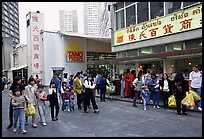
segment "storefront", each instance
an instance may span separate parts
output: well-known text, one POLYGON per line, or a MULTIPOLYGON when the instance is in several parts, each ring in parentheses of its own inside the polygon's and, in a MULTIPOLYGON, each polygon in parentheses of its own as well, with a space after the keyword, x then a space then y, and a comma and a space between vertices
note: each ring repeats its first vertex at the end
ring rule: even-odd
MULTIPOLYGON (((166 13, 162 16, 154 19, 151 18, 151 11, 149 11, 149 21, 138 23, 140 24, 131 24, 125 28, 117 29, 118 27, 117 19, 112 25, 113 30, 112 35, 112 51, 117 53, 117 57, 114 62, 116 66, 116 72, 121 73, 127 68, 133 69, 137 69, 142 64, 145 73, 147 68, 151 68, 155 73, 165 72, 169 74, 185 70, 192 71, 192 65, 197 64, 202 68, 202 4, 194 2, 193 5, 180 9, 176 12, 170 13, 166 13)), ((116 5, 113 5, 112 12, 112 17, 113 19, 117 18, 117 14, 120 10, 119 8, 117 11, 117 6, 119 7, 116 2, 116 5)), ((121 8, 127 15, 128 7, 126 8, 121 8)), ((135 4, 136 7, 138 8, 140 2, 135 4)), ((163 2, 165 6, 168 3, 163 2)), ((124 22, 128 23, 127 22, 124 17, 124 22)), ((134 6, 133 2, 132 6, 134 6)), ((134 14, 138 16, 140 15, 134 14)))

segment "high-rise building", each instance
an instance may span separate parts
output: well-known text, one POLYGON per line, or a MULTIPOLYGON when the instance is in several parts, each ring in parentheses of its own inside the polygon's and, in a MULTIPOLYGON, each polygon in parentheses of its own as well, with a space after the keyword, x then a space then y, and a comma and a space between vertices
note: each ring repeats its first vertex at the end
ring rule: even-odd
POLYGON ((96 36, 99 36, 99 27, 101 12, 101 6, 102 2, 84 2, 84 34, 96 36))
POLYGON ((2 2, 2 37, 11 37, 13 42, 13 47, 17 44, 19 43, 19 15, 18 2, 2 2))
POLYGON ((99 36, 108 37, 112 36, 111 35, 111 30, 110 32, 111 24, 111 20, 110 11, 110 7, 112 2, 103 2, 102 5, 102 9, 99 25, 99 36))
POLYGON ((77 12, 76 10, 68 11, 64 11, 60 10, 60 31, 63 32, 73 32, 77 33, 78 31, 78 17, 77 12))

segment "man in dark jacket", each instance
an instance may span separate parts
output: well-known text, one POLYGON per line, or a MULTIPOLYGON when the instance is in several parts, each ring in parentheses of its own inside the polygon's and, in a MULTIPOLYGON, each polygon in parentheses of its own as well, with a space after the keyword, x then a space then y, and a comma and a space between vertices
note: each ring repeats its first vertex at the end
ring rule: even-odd
POLYGON ((100 87, 100 99, 101 103, 103 100, 105 102, 106 89, 106 85, 109 85, 107 83, 105 74, 103 74, 101 79, 100 80, 99 89, 100 87))

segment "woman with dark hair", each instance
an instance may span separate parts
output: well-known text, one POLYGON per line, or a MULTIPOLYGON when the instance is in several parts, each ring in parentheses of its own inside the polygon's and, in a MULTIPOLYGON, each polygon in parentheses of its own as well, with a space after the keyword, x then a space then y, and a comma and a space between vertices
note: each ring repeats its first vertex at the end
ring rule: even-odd
POLYGON ((180 72, 178 73, 177 73, 174 79, 175 85, 175 94, 176 102, 177 110, 177 114, 179 115, 183 114, 181 115, 187 115, 186 110, 186 106, 182 104, 182 114, 181 111, 181 102, 186 96, 186 91, 188 91, 188 88, 186 88, 186 83, 185 79, 183 75, 184 74, 180 72))
MULTIPOLYGON (((32 76, 32 78, 29 78, 28 82, 28 86, 25 87, 26 95, 26 100, 27 98, 28 102, 31 102, 37 111, 37 96, 36 98, 37 94, 37 88, 38 88, 36 84, 35 85, 35 80, 32 76)), ((35 128, 37 128, 36 121, 36 114, 34 115, 32 115, 32 126, 35 128)), ((26 117, 26 121, 25 124, 28 125, 28 117, 26 117)))
POLYGON ((135 79, 135 70, 131 70, 130 79, 130 95, 133 100, 135 94, 134 93, 134 87, 133 82, 135 79))
POLYGON ((13 125, 13 107, 11 101, 12 103, 12 98, 13 100, 16 95, 15 92, 18 88, 20 91, 20 95, 26 96, 25 95, 25 88, 23 84, 22 85, 22 81, 20 77, 15 77, 14 81, 9 90, 9 97, 11 98, 10 100, 9 113, 9 117, 10 123, 7 128, 8 129, 10 129, 13 125))
POLYGON ((138 97, 142 89, 143 84, 142 79, 142 73, 139 73, 138 76, 133 82, 135 95, 134 94, 133 107, 137 107, 136 103, 136 99, 138 99, 138 97))
POLYGON ((162 80, 159 81, 160 88, 161 94, 163 100, 163 104, 164 108, 167 108, 168 106, 168 99, 172 91, 171 85, 171 81, 170 81, 168 76, 165 72, 162 76, 162 80))
POLYGON ((127 69, 126 72, 125 76, 124 74, 125 86, 125 96, 126 98, 130 96, 130 69, 127 69))

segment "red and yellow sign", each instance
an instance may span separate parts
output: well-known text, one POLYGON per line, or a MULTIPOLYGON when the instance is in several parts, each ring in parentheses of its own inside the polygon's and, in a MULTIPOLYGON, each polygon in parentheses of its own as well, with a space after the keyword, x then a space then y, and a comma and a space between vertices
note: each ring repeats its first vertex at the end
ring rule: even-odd
POLYGON ((158 18, 139 24, 128 27, 114 32, 114 46, 120 45, 128 43, 136 42, 144 40, 151 39, 158 37, 164 36, 191 30, 199 28, 202 28, 202 4, 198 4, 198 5, 185 9, 175 13, 170 14, 166 16, 158 18))
POLYGON ((70 41, 69 43, 69 40, 66 46, 66 61, 69 62, 75 63, 76 62, 84 62, 84 49, 82 44, 81 44, 77 41, 70 41))

